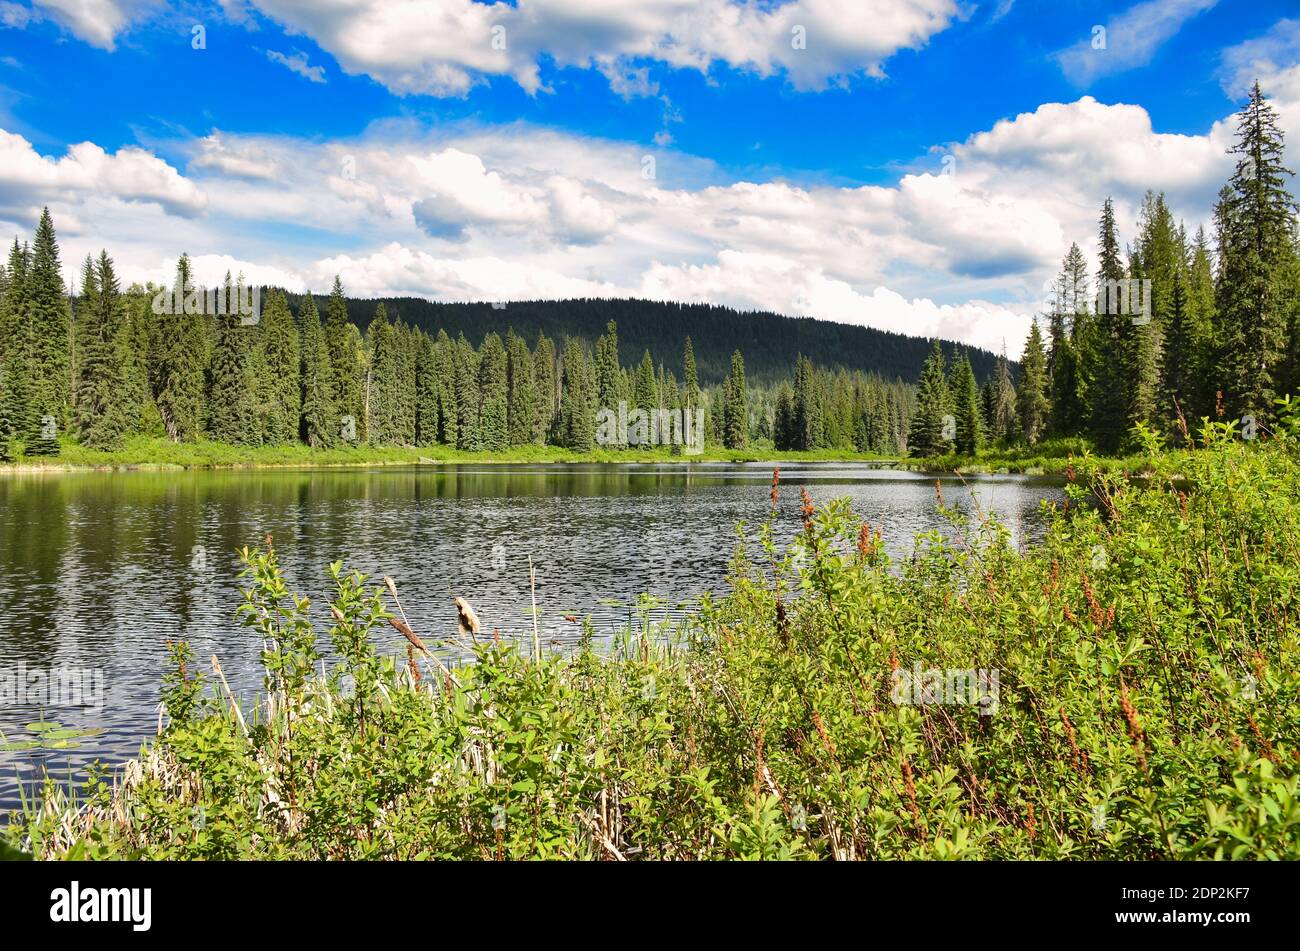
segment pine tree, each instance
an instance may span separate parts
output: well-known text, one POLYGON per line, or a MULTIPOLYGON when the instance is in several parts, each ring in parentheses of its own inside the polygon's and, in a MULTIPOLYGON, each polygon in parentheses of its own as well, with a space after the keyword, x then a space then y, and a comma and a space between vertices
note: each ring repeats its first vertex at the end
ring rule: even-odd
POLYGON ((360 426, 363 418, 362 391, 364 378, 361 339, 356 326, 350 321, 340 279, 336 276, 326 307, 324 334, 331 367, 330 373, 335 390, 334 402, 339 418, 350 417, 360 426))
MULTIPOLYGON (((1132 405, 1130 379, 1132 324, 1131 315, 1116 312, 1122 308, 1103 306, 1096 309, 1094 345, 1088 351, 1089 359, 1086 371, 1089 379, 1088 402, 1092 411, 1092 431, 1099 446, 1108 453, 1117 450, 1126 437, 1130 409, 1132 405)), ((1128 279, 1120 254, 1112 199, 1107 198, 1103 206, 1099 231, 1098 301, 1106 300, 1107 290, 1128 279)))
MULTIPOLYGON (((66 425, 71 404, 69 339, 71 327, 68 302, 62 277, 56 235, 48 208, 44 207, 35 234, 26 281, 26 319, 29 325, 31 352, 31 375, 30 397, 35 425, 28 429, 35 440, 50 428, 50 419, 59 431, 66 425)), ((50 444, 47 438, 41 442, 48 449, 50 444)), ((57 452, 57 441, 52 449, 57 452)))
POLYGON ((508 442, 511 446, 525 445, 533 441, 535 422, 538 414, 536 380, 532 356, 526 342, 512 331, 507 334, 508 442))
MULTIPOLYGON (((257 417, 258 397, 253 358, 255 327, 243 324, 238 308, 229 305, 216 316, 218 330, 208 375, 206 436, 216 441, 234 444, 254 445, 262 440, 257 417)), ((227 301, 233 296, 234 285, 228 272, 225 281, 227 301)))
POLYGON ((1020 419, 1020 430, 1023 437, 1030 445, 1036 444, 1041 438, 1050 409, 1046 394, 1047 381, 1042 336, 1037 321, 1033 321, 1021 361, 1021 380, 1017 392, 1017 403, 1020 419))
POLYGON ((457 446, 458 409, 456 383, 458 358, 456 345, 451 340, 445 330, 440 329, 433 345, 433 355, 437 408, 437 440, 441 445, 457 446))
POLYGON ((483 448, 479 428, 480 399, 478 354, 462 334, 458 338, 456 344, 456 361, 454 373, 457 413, 457 449, 475 451, 483 448))
POLYGON ((591 451, 595 438, 596 401, 595 394, 595 374, 579 340, 570 337, 565 344, 560 370, 561 380, 561 404, 557 424, 557 444, 576 451, 591 451))
POLYGON ((1062 268, 1054 287, 1047 361, 1051 410, 1050 430, 1056 434, 1073 436, 1085 428, 1084 384, 1078 340, 1082 323, 1087 321, 1088 278, 1085 259, 1077 244, 1072 244, 1062 263, 1062 268))
POLYGON ((152 325, 150 371, 152 393, 168 438, 175 442, 193 441, 198 438, 203 415, 207 342, 201 297, 193 286, 189 256, 183 253, 178 262, 175 288, 169 293, 165 290, 154 298, 155 317, 152 325))
POLYGON ((1287 187, 1286 177, 1294 174, 1282 164, 1284 141, 1274 109, 1263 96, 1257 81, 1238 119, 1237 140, 1229 152, 1240 156, 1221 210, 1220 278, 1218 286, 1219 336, 1218 376, 1225 393, 1225 402, 1231 415, 1251 414, 1261 422, 1272 419, 1277 392, 1275 378, 1286 351, 1285 335, 1289 307, 1284 280, 1296 251, 1293 238, 1295 202, 1287 187))
POLYGON ((367 367, 363 397, 366 439, 372 445, 395 445, 400 443, 399 401, 399 362, 395 329, 388 319, 385 305, 380 302, 367 330, 367 367))
POLYGON ((1015 439, 1019 433, 1019 415, 1017 394, 1012 377, 1008 360, 1004 349, 999 359, 997 367, 995 401, 993 411, 993 422, 996 438, 1005 442, 1015 439))
POLYGON ((533 354, 533 363, 537 398, 533 437, 534 442, 545 444, 551 438, 558 410, 558 384, 556 372, 556 355, 554 343, 542 333, 539 338, 533 354))
POLYGON ((954 365, 951 389, 955 422, 955 450, 964 455, 975 455, 983 445, 983 430, 979 391, 968 355, 963 353, 954 365))
POLYGON ((304 295, 299 309, 301 410, 299 438, 312 448, 324 448, 334 445, 339 432, 339 421, 335 401, 337 392, 334 384, 331 361, 320 316, 312 294, 308 292, 304 295))
POLYGON ((723 442, 727 449, 744 449, 748 443, 748 429, 747 396, 744 361, 740 350, 735 350, 732 355, 731 370, 724 385, 723 410, 723 442))
POLYGON ((130 366, 122 363, 122 350, 125 337, 125 314, 118 281, 111 260, 104 250, 97 261, 83 270, 82 302, 79 312, 81 351, 75 409, 77 431, 81 442, 93 448, 113 451, 120 448, 131 421, 127 416, 130 366))
POLYGON ((20 248, 16 237, 9 256, 8 271, 9 288, 0 304, 0 372, 0 439, 5 443, 28 432, 33 424, 32 403, 30 396, 31 380, 31 342, 30 325, 26 318, 27 296, 27 276, 30 265, 30 252, 25 244, 20 248))
POLYGON ((931 456, 945 454, 952 451, 952 445, 945 436, 945 417, 952 417, 952 401, 945 373, 945 363, 939 339, 934 339, 930 356, 926 359, 918 385, 916 410, 912 417, 908 438, 908 452, 914 456, 931 456))
POLYGON ((480 350, 478 378, 480 414, 479 425, 481 449, 498 452, 504 450, 509 444, 508 419, 508 390, 507 357, 500 337, 494 332, 490 332, 485 338, 480 350))
POLYGON ((282 291, 274 290, 269 293, 257 331, 259 336, 254 362, 258 385, 259 426, 263 441, 270 445, 280 445, 294 441, 298 435, 301 413, 300 357, 298 335, 288 303, 282 291))

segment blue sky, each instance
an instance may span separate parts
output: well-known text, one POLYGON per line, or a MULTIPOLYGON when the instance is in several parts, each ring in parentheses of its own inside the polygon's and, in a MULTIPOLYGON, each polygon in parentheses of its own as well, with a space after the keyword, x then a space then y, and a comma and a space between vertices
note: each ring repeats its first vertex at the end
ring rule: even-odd
POLYGON ((1300 98, 1300 19, 1293 0, 1148 0, 1140 3, 920 0, 786 0, 741 5, 734 0, 529 0, 490 5, 467 0, 300 2, 151 3, 146 0, 0 0, 0 124, 9 170, 0 169, 0 234, 27 232, 40 205, 49 203, 71 255, 106 246, 132 278, 157 280, 181 249, 212 269, 234 266, 257 278, 316 287, 336 270, 356 293, 414 293, 448 299, 610 293, 689 297, 965 338, 989 346, 1019 337, 1070 241, 1090 252, 1096 208, 1108 193, 1130 214, 1147 187, 1165 191, 1191 228, 1206 220, 1213 195, 1231 168, 1223 150, 1247 75, 1263 79, 1290 130, 1300 98))

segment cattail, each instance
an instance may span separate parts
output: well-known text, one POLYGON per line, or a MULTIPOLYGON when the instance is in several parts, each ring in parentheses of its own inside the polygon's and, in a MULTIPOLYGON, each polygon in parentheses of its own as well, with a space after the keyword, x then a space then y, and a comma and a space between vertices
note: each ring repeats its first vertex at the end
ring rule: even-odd
POLYGON ((412 677, 414 685, 418 689, 421 680, 421 676, 418 665, 415 658, 414 645, 408 644, 407 650, 408 656, 408 669, 412 677))
POLYGON ((389 617, 389 623, 393 627, 407 639, 414 648, 418 649, 427 655, 431 655, 429 651, 417 634, 407 625, 405 621, 395 617, 389 617))
POLYGON ((452 600, 458 611, 458 629, 461 634, 477 635, 481 628, 480 621, 468 601, 461 597, 457 597, 452 600))

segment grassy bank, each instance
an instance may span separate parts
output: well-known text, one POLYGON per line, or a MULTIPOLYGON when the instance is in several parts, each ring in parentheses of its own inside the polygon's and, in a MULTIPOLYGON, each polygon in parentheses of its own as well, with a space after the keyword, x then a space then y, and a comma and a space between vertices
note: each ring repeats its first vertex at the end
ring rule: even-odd
POLYGON ((94 450, 75 443, 64 443, 58 456, 21 456, 14 462, 0 465, 0 472, 42 469, 125 468, 136 469, 404 465, 438 463, 667 463, 793 461, 892 461, 887 457, 834 450, 795 452, 756 447, 742 451, 709 446, 701 455, 674 453, 670 446, 641 449, 599 449, 589 452, 577 452, 554 446, 518 446, 499 452, 466 452, 443 446, 415 447, 374 447, 366 445, 313 449, 301 444, 250 447, 212 442, 175 443, 158 437, 131 437, 121 450, 110 452, 94 450))
POLYGON ((163 691, 168 726, 137 762, 71 797, 55 785, 2 833, 11 845, 45 858, 907 858, 1300 858, 1300 461, 1289 439, 1248 446, 1222 433, 1176 461, 1178 480, 1132 482, 1082 466, 1042 545, 1017 554, 1000 526, 947 511, 952 530, 920 536, 913 559, 891 564, 874 532, 839 501, 822 510, 782 492, 780 507, 802 507, 804 526, 788 552, 770 536, 734 557, 727 596, 702 602, 688 623, 670 632, 640 624, 610 645, 592 642, 564 656, 536 646, 530 628, 479 639, 470 661, 449 670, 418 652, 390 621, 400 611, 389 589, 332 566, 333 627, 315 632, 281 578, 273 551, 249 552, 243 623, 264 643, 266 699, 255 709, 238 709, 210 663, 179 644, 163 691), (316 651, 327 641, 342 663, 322 676, 316 651))
MULTIPOLYGON (((954 455, 926 458, 890 457, 842 450, 778 451, 762 445, 734 451, 711 445, 700 455, 675 454, 669 446, 640 449, 599 449, 589 452, 577 452, 554 446, 521 446, 498 452, 463 452, 444 446, 416 447, 373 447, 364 445, 314 449, 301 444, 250 447, 211 442, 175 443, 162 438, 135 436, 120 451, 98 451, 68 441, 58 456, 20 456, 16 461, 0 465, 0 472, 106 468, 120 469, 314 467, 478 463, 476 464, 542 463, 565 464, 588 463, 611 464, 730 462, 869 462, 904 470, 941 472, 1062 474, 1089 451, 1084 440, 1057 440, 1035 446, 983 451, 975 456, 954 455)), ((1123 471, 1136 471, 1144 464, 1141 456, 1093 460, 1096 466, 1123 471)))

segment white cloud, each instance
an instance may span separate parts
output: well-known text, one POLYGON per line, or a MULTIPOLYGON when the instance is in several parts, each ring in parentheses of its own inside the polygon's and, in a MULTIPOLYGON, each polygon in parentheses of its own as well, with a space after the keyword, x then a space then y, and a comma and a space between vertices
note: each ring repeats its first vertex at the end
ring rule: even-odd
POLYGON ((1216 5, 1219 0, 1144 0, 1103 24, 1091 26, 1086 37, 1055 55, 1066 76, 1078 86, 1087 87, 1097 78, 1143 66, 1150 62, 1161 45, 1177 33, 1185 22, 1216 5), (1104 25, 1104 46, 1098 48, 1096 28, 1104 25))
POLYGON ((24 137, 0 129, 0 208, 11 208, 78 196, 108 197, 129 202, 153 202, 173 215, 190 216, 201 214, 207 205, 207 198, 199 188, 158 157, 140 148, 128 146, 110 154, 94 143, 84 142, 71 146, 64 157, 56 160, 38 154, 24 137))
MULTIPOLYGON (((641 296, 714 302, 943 336, 1017 353, 1029 322, 1071 241, 1093 256, 1099 204, 1113 195, 1124 241, 1132 238, 1138 204, 1147 188, 1164 191, 1191 231, 1207 220, 1216 191, 1231 173, 1232 116, 1196 136, 1157 132, 1144 108, 1085 97, 1070 103, 1048 103, 950 145, 892 185, 846 187, 775 180, 731 180, 707 161, 667 150, 656 152, 656 175, 644 177, 644 146, 537 129, 522 123, 493 127, 472 123, 421 126, 410 120, 383 121, 352 140, 326 141, 216 131, 190 143, 189 179, 138 148, 108 155, 86 142, 59 160, 38 156, 21 136, 0 135, 0 219, 31 224, 30 204, 49 199, 71 260, 105 244, 128 278, 157 277, 159 262, 185 250, 206 261, 289 286, 325 290, 336 270, 355 295, 410 294, 440 300, 495 300, 574 296, 641 296), (202 220, 182 217, 207 207, 202 220)), ((1283 127, 1300 139, 1300 64, 1269 78, 1283 127)))
POLYGON ((254 0, 258 9, 292 30, 306 34, 331 53, 347 73, 371 75, 395 93, 462 97, 482 76, 509 76, 531 93, 542 89, 537 62, 547 56, 562 66, 600 69, 620 95, 653 95, 657 88, 644 64, 648 61, 704 72, 718 62, 766 76, 782 73, 799 89, 817 89, 855 75, 883 75, 883 63, 900 49, 919 48, 961 14, 957 0, 799 0, 778 3, 739 3, 734 0, 518 0, 518 4, 474 2, 470 0, 339 0, 325 5, 311 0, 254 0))
POLYGON ((289 55, 273 50, 267 50, 266 55, 271 61, 279 63, 292 71, 314 83, 325 84, 324 69, 321 65, 313 66, 309 65, 307 54, 295 50, 293 54, 289 55))
POLYGON ((1300 61, 1300 20, 1281 19, 1265 35, 1225 49, 1221 55, 1219 77, 1226 92, 1233 97, 1246 97, 1257 78, 1267 86, 1276 84, 1276 79, 1290 67, 1300 61))
POLYGON ((129 23, 144 13, 146 8, 153 5, 149 0, 33 0, 34 4, 80 39, 93 46, 111 51, 115 49, 117 35, 123 31, 129 23))

